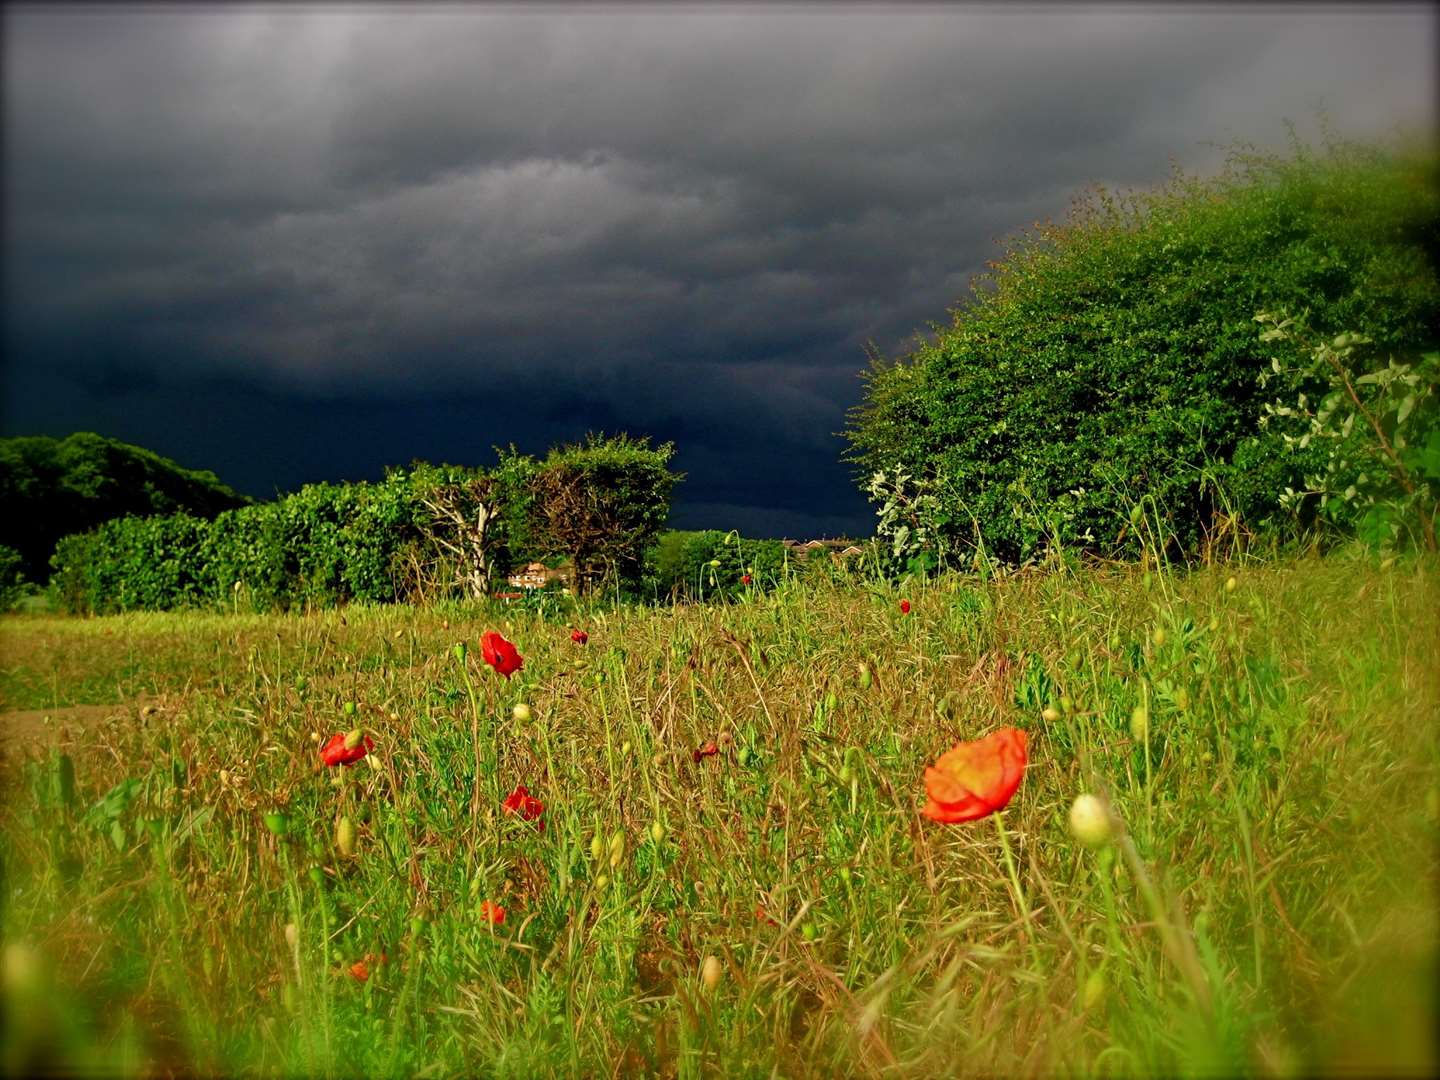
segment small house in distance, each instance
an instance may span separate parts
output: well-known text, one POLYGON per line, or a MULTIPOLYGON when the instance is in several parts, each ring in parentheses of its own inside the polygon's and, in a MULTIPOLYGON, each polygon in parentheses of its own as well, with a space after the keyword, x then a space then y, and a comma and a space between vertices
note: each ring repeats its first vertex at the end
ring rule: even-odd
POLYGON ((802 562, 815 552, 828 552, 835 561, 844 561, 861 554, 863 550, 850 539, 841 538, 837 539, 814 539, 804 542, 784 538, 781 542, 791 556, 802 562))
POLYGON ((552 569, 537 561, 532 561, 522 569, 508 576, 507 582, 512 588, 527 589, 544 589, 551 581, 567 581, 570 575, 567 568, 552 569))

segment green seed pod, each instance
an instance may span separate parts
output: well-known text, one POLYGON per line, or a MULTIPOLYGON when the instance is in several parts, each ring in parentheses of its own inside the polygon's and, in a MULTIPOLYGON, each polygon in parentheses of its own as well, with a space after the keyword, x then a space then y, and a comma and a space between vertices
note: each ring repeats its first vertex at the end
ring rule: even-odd
POLYGON ((359 709, 354 701, 346 701, 343 705, 343 713, 347 716, 352 716, 356 714, 359 709))
POLYGON ((353 856, 355 851, 356 837, 355 825, 348 816, 342 816, 337 824, 336 837, 336 847, 342 856, 349 857, 353 856))
POLYGON ((825 696, 824 703, 826 712, 834 712, 838 705, 838 696, 832 691, 825 696))
POLYGON ((466 660, 468 651, 468 647, 466 643, 462 641, 455 644, 452 651, 455 658, 459 663, 464 664, 466 660))
POLYGON ((283 836, 288 832, 290 824, 289 814, 279 811, 273 811, 264 814, 264 822, 267 829, 276 836, 283 836))
POLYGON ((815 941, 818 936, 818 929, 814 923, 806 921, 801 927, 801 934, 804 941, 809 942, 815 941))
POLYGON ((868 664, 862 661, 858 666, 858 679, 859 685, 862 690, 869 690, 873 682, 873 676, 870 668, 868 664))
POLYGON ((1113 837, 1113 830, 1108 809, 1100 799, 1090 794, 1082 794, 1074 801, 1069 816, 1070 831, 1081 843, 1093 850, 1107 846, 1113 837))
POLYGON ((312 865, 307 872, 311 882, 318 886, 324 886, 326 877, 322 868, 317 865, 312 865))

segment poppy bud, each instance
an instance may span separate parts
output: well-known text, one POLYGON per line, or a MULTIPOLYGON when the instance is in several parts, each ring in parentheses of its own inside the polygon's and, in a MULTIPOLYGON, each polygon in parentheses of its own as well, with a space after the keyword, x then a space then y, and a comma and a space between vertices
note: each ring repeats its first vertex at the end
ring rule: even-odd
POLYGON ((1082 992, 1082 1008, 1088 1011, 1100 1004, 1104 997, 1106 989, 1106 982, 1102 971, 1098 969, 1090 973, 1084 984, 1082 992))
POLYGON ((833 691, 826 695, 824 702, 826 712, 832 712, 838 707, 838 697, 833 691))
POLYGON ((1176 690, 1174 697, 1174 702, 1177 708, 1183 711, 1189 708, 1190 701, 1188 692, 1184 687, 1176 690))
POLYGON ((1061 713, 1052 705, 1051 705, 1042 710, 1042 718, 1049 723, 1055 723, 1061 719, 1061 713))
POLYGON ((356 728, 348 732, 345 737, 343 746, 347 750, 353 750, 359 747, 363 740, 363 733, 362 729, 356 728))
POLYGON ((1061 712, 1068 715, 1075 711, 1075 706, 1073 700, 1067 695, 1063 695, 1060 699, 1059 703, 1061 712))
POLYGON ((284 935, 288 945, 292 950, 298 947, 299 941, 299 933, 298 928, 295 923, 291 922, 286 924, 284 928, 284 935))
POLYGON ((612 869, 618 868, 623 858, 625 850, 625 836, 623 830, 617 829, 612 835, 609 842, 610 865, 612 869))
POLYGON ((1137 705, 1132 712, 1129 725, 1132 736, 1136 741, 1144 742, 1148 734, 1148 711, 1144 705, 1137 705))
POLYGON ((352 716, 356 714, 357 710, 357 704, 353 701, 346 701, 343 706, 343 711, 345 715, 352 716))
POLYGON ((595 878, 595 887, 597 890, 601 890, 605 889, 609 882, 609 876, 603 873, 595 878))
POLYGON ((590 853, 593 860, 598 862, 604 853, 604 841, 598 828, 592 838, 590 846, 590 853))
POLYGON ((1129 521, 1132 526, 1138 525, 1142 514, 1141 504, 1137 503, 1131 507, 1129 514, 1129 521))
POLYGON ((456 660, 463 664, 467 657, 468 648, 466 642, 458 642, 453 647, 453 654, 456 660))
POLYGON ((1083 794, 1077 797, 1070 811, 1069 820, 1071 832, 1082 844, 1093 849, 1098 849, 1109 843, 1113 836, 1113 830, 1108 810, 1104 803, 1094 795, 1083 794))
POLYGON ((520 702, 515 704, 512 710, 512 716, 515 721, 522 724, 530 722, 533 718, 533 713, 531 707, 526 703, 520 702))
POLYGON ((264 822, 268 830, 273 834, 279 836, 284 835, 288 830, 290 822, 289 816, 283 812, 275 811, 264 814, 264 822))
POLYGON ((801 927, 801 934, 804 941, 808 942, 812 942, 818 937, 818 929, 813 922, 804 922, 801 927))
POLYGON ((630 754, 632 749, 632 745, 629 741, 625 741, 620 748, 620 754, 622 758, 628 757, 630 754))
POLYGON ((355 849, 356 835, 354 823, 348 816, 342 816, 337 824, 336 837, 336 846, 338 851, 347 858, 353 856, 355 849))
POLYGON ((1156 648, 1162 647, 1165 643, 1166 639, 1166 633, 1163 627, 1158 627, 1153 631, 1152 640, 1156 648))
POLYGON ((737 762, 742 767, 746 767, 753 761, 753 753, 749 747, 742 746, 737 753, 737 762))
POLYGON ((712 954, 705 957, 701 966, 701 978, 702 984, 707 991, 713 991, 718 985, 721 980, 723 972, 721 964, 717 957, 712 954))
POLYGON ((873 676, 869 666, 866 662, 862 661, 858 664, 858 679, 861 690, 867 690, 871 688, 873 680, 873 676))
POLYGON ((1226 593, 1233 593, 1238 587, 1238 581, 1236 577, 1232 576, 1226 580, 1224 588, 1226 593))
POLYGON ((666 831, 664 826, 658 819, 650 826, 650 835, 654 843, 658 844, 662 842, 665 836, 666 831))
POLYGON ((721 564, 719 559, 713 559, 709 562, 709 566, 713 569, 718 569, 721 564))
POLYGON ((852 881, 852 869, 847 865, 841 865, 838 870, 838 874, 843 883, 847 885, 852 881))

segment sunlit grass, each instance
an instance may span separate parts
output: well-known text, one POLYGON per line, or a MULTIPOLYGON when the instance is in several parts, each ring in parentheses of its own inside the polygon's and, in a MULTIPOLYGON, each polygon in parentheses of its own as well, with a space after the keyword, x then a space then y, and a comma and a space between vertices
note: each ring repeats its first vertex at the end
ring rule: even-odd
POLYGON ((512 610, 376 608, 298 616, 135 615, 82 621, 27 616, 2 622, 7 707, 58 710, 49 735, 75 764, 73 797, 53 749, 10 771, 3 812, 7 1010, 6 1067, 351 1073, 862 1075, 1137 1074, 1433 1070, 1440 680, 1440 565, 1336 558, 1142 576, 1139 568, 1051 569, 987 580, 952 575, 926 584, 798 582, 721 607, 613 610, 548 619, 512 610), (1030 769, 1002 817, 943 827, 920 818, 923 768, 951 745, 1004 724, 1029 732, 1030 769), (1091 852, 1067 833, 1070 805, 1084 791, 1105 795, 1124 824, 1124 840, 1091 852), (375 752, 347 770, 323 769, 317 741, 359 725, 377 741, 375 752), (158 711, 67 727, 62 706, 157 694, 158 711), (525 668, 507 682, 480 662, 479 634, 493 628, 518 644, 525 668), (500 808, 517 783, 544 802, 543 831, 500 808), (353 857, 337 851, 342 816, 355 830, 353 857), (290 828, 276 837, 264 817, 280 811, 290 828))

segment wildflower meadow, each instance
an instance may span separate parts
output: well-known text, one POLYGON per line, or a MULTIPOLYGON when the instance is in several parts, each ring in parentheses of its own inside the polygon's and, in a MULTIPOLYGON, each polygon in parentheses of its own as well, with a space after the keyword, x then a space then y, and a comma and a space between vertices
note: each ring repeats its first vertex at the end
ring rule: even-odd
POLYGON ((287 614, 135 613, 78 619, 31 613, 4 619, 4 934, 7 1073, 593 1076, 1114 1076, 1433 1072, 1440 763, 1440 565, 1427 553, 1383 560, 1363 553, 1191 565, 1048 563, 894 582, 864 573, 757 581, 721 602, 660 608, 568 599, 523 608, 497 601, 365 606, 287 614))

